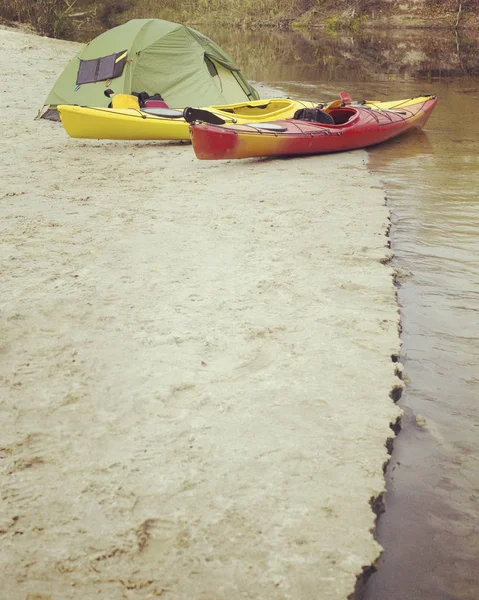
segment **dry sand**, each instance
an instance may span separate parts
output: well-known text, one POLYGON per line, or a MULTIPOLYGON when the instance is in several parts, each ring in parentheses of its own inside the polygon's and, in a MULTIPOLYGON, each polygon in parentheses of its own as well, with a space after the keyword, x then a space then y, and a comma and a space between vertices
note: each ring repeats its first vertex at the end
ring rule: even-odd
POLYGON ((393 386, 401 386, 390 357, 399 350, 397 306, 390 267, 380 263, 387 255, 388 212, 381 187, 366 168, 366 152, 284 160, 197 162, 189 144, 84 141, 69 139, 60 124, 33 119, 63 66, 75 53, 77 45, 4 28, 0 29, 2 94, 1 135, 1 305, 0 374, 2 441, 0 597, 9 600, 157 598, 199 600, 239 599, 346 600, 364 566, 374 563, 381 551, 372 534, 375 518, 369 501, 384 491, 383 465, 388 459, 386 443, 399 410, 389 396, 393 386))

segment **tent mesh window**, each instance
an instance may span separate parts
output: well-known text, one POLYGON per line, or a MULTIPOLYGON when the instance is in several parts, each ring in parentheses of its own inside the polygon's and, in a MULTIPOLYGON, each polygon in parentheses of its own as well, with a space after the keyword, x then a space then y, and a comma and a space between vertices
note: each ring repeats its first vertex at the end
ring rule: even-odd
POLYGON ((80 63, 77 76, 76 84, 79 85, 112 79, 121 76, 127 59, 127 51, 126 50, 97 59, 85 60, 80 59, 80 63))

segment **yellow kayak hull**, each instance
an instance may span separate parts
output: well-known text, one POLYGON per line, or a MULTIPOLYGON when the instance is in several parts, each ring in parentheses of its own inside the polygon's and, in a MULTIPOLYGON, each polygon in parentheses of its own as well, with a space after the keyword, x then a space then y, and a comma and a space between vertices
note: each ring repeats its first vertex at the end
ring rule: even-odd
MULTIPOLYGON (((63 125, 68 135, 74 138, 130 140, 190 140, 189 131, 189 124, 182 118, 170 118, 151 114, 141 109, 127 108, 115 108, 85 107, 73 105, 59 105, 58 110, 63 125)), ((233 120, 237 123, 272 121, 293 117, 294 113, 301 108, 310 108, 315 106, 315 102, 294 100, 283 98, 262 100, 223 106, 210 106, 205 109, 228 121, 233 120)))

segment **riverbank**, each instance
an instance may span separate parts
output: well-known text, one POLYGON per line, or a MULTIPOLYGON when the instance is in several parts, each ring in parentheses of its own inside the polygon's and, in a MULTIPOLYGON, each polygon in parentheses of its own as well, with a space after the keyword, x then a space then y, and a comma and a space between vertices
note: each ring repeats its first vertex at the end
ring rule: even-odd
POLYGON ((399 353, 398 312, 387 248, 388 213, 382 188, 366 169, 366 152, 307 158, 205 163, 196 160, 189 144, 82 141, 68 138, 59 123, 33 120, 55 79, 80 46, 0 27, 0 54, 3 89, 12 91, 1 116, 4 135, 1 148, 4 179, 1 195, 3 277, 1 305, 2 320, 1 407, 3 418, 1 586, 9 600, 102 598, 305 599, 346 600, 363 570, 376 561, 381 550, 372 533, 384 486, 383 467, 399 410, 391 399, 402 386, 390 357, 399 353))
MULTIPOLYGON (((106 29, 133 18, 160 18, 189 25, 202 30, 211 28, 213 22, 218 30, 242 28, 249 30, 267 29, 272 30, 290 30, 303 31, 307 37, 319 31, 334 38, 341 34, 359 36, 365 32, 380 32, 393 29, 413 30, 424 29, 437 29, 455 35, 471 34, 479 29, 479 14, 477 0, 471 0, 467 3, 459 3, 455 0, 404 0, 399 4, 390 0, 378 0, 374 3, 361 1, 353 3, 342 0, 323 0, 319 2, 263 2, 260 9, 256 3, 249 6, 235 4, 235 0, 210 2, 206 12, 202 3, 193 3, 187 6, 172 2, 163 2, 160 7, 154 0, 136 0, 126 5, 118 2, 100 4, 100 11, 95 5, 94 14, 106 29)), ((88 0, 83 4, 88 7, 88 0)))
POLYGON ((261 31, 300 31, 308 38, 317 34, 328 35, 334 40, 339 36, 358 37, 399 29, 410 32, 433 29, 455 37, 458 45, 461 38, 475 37, 475 33, 479 28, 479 0, 470 0, 466 3, 455 0, 405 0, 399 4, 388 0, 378 0, 374 3, 358 1, 353 6, 345 0, 324 0, 320 3, 306 0, 286 3, 269 0, 264 1, 259 9, 255 3, 250 6, 238 5, 235 0, 209 2, 207 12, 203 2, 192 2, 186 5, 166 0, 159 5, 155 0, 136 0, 130 3, 115 0, 77 0, 69 4, 64 4, 63 0, 47 0, 47 4, 33 8, 31 3, 20 1, 14 6, 0 8, 0 24, 11 25, 11 19, 30 23, 39 34, 86 43, 103 32, 134 18, 157 18, 185 24, 204 32, 212 29, 216 32, 226 30, 261 31))

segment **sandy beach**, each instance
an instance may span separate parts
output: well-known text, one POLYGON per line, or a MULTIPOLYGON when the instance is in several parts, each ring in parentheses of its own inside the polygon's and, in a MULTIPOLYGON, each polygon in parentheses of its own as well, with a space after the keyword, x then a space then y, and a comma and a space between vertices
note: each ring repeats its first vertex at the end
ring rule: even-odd
POLYGON ((387 242, 389 215, 382 186, 367 170, 367 152, 290 159, 200 162, 188 143, 84 141, 68 138, 60 123, 33 120, 57 77, 80 46, 3 27, 0 31, 2 110, 0 215, 1 219, 0 378, 2 492, 0 578, 1 597, 10 600, 130 599, 203 600, 346 600, 354 591, 358 575, 377 560, 381 549, 373 537, 375 518, 370 501, 384 493, 383 466, 388 459, 387 444, 400 411, 389 395, 402 385, 390 356, 399 353, 398 311, 387 242))

